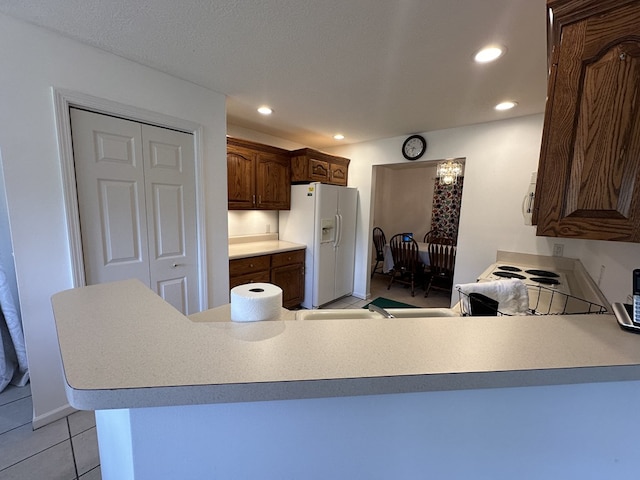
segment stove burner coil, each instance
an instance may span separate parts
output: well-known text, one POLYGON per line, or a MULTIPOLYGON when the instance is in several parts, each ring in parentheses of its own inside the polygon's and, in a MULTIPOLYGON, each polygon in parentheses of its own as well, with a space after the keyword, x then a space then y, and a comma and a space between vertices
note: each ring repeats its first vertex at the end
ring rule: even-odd
POLYGON ((493 272, 493 275, 504 278, 514 278, 524 280, 526 279, 526 277, 522 275, 508 271, 497 271, 493 272))
POLYGON ((538 277, 557 278, 560 276, 559 275, 553 272, 548 271, 544 270, 530 269, 532 270, 526 270, 526 273, 538 277))
POLYGON ((528 280, 534 282, 547 285, 559 285, 561 281, 559 281, 554 278, 540 277, 532 277, 528 280))
POLYGON ((519 268, 514 266, 506 265, 502 265, 504 266, 498 266, 497 269, 505 271, 514 272, 520 272, 523 270, 519 268))

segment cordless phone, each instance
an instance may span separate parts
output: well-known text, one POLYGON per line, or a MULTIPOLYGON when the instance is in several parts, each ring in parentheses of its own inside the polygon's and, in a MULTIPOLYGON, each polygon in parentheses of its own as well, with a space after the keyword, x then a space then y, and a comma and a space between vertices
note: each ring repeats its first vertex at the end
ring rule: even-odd
POLYGON ((635 269, 633 272, 633 319, 632 319, 634 323, 640 324, 640 269, 635 269))

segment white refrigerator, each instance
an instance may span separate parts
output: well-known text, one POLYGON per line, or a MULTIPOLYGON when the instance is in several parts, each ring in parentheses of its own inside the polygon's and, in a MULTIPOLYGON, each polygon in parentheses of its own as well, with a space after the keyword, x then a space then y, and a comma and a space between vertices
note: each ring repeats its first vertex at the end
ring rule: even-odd
POLYGON ((306 244, 305 279, 305 295, 302 306, 308 309, 317 308, 334 300, 352 293, 354 276, 357 197, 357 188, 315 183, 301 185, 292 185, 291 190, 291 210, 279 212, 279 239, 299 243, 306 244))

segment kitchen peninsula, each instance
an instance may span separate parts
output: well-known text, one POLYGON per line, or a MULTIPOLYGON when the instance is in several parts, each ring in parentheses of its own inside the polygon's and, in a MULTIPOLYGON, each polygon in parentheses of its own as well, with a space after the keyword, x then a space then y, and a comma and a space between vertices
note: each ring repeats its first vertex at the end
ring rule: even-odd
POLYGON ((640 467, 640 458, 622 447, 633 444, 639 425, 629 410, 640 401, 640 336, 621 330, 611 315, 299 321, 285 309, 279 322, 230 323, 228 304, 186 318, 140 283, 132 280, 68 290, 55 295, 52 299, 70 404, 78 408, 96 411, 103 479, 219 478, 635 478, 640 467))

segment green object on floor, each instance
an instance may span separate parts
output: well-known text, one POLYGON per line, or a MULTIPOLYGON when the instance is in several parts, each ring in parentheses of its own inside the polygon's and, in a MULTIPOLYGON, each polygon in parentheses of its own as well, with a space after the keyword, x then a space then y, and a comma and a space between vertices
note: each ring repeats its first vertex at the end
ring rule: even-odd
POLYGON ((361 307, 367 309, 371 303, 382 308, 418 308, 418 307, 389 299, 382 297, 378 297, 372 301, 363 307, 361 307))

